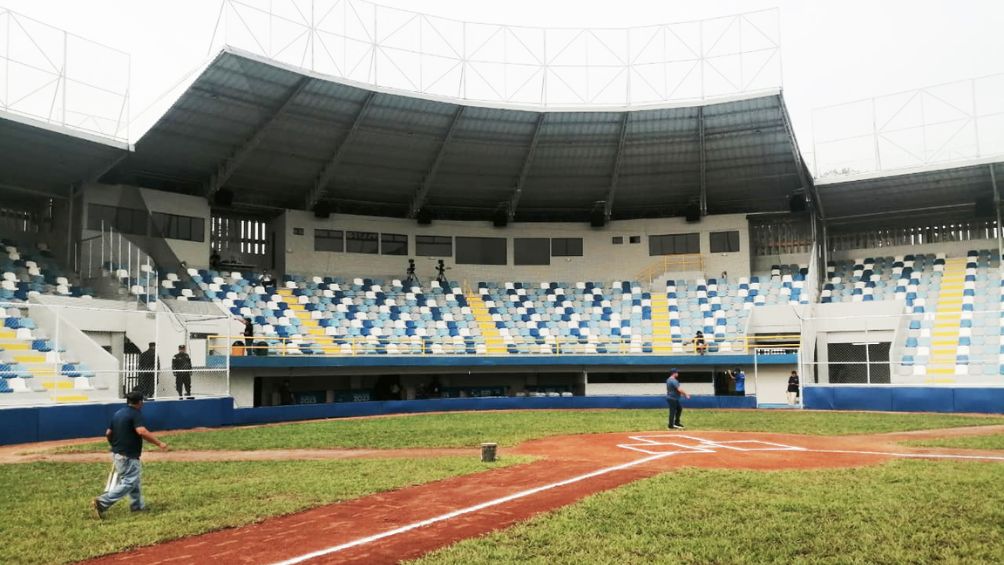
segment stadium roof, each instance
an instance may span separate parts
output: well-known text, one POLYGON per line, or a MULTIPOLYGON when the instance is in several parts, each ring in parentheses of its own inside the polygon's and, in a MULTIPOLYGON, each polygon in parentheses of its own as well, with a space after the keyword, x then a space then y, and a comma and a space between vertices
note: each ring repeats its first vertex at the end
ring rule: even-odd
POLYGON ((975 205, 993 215, 994 179, 999 189, 1004 183, 1004 163, 998 158, 945 166, 908 170, 894 173, 884 172, 866 175, 855 178, 816 179, 816 189, 823 206, 828 223, 849 225, 862 224, 901 225, 915 223, 921 218, 934 216, 943 221, 972 218, 975 205))
POLYGON ((13 198, 13 192, 25 197, 67 197, 73 184, 95 180, 106 172, 127 154, 129 146, 125 143, 9 113, 0 113, 0 193, 6 198, 13 198))
POLYGON ((664 106, 627 111, 569 111, 463 104, 459 101, 377 89, 304 72, 230 48, 219 53, 173 105, 135 145, 135 152, 116 166, 104 180, 211 197, 224 188, 234 192, 234 206, 309 209, 321 202, 334 212, 413 217, 423 208, 444 219, 491 219, 501 208, 517 220, 587 220, 594 207, 605 206, 613 219, 674 215, 705 198, 707 213, 787 211, 789 194, 812 183, 798 150, 780 91, 698 106, 664 106))

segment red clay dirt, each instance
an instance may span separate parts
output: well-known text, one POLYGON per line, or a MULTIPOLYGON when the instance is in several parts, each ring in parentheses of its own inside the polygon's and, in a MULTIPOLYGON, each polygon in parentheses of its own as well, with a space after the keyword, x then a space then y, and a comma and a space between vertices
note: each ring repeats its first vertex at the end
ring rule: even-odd
POLYGON ((497 469, 382 493, 267 520, 249 526, 208 533, 92 560, 87 563, 274 563, 356 541, 530 489, 556 483, 596 471, 653 457, 652 453, 679 452, 483 508, 314 558, 308 563, 392 563, 417 557, 455 542, 503 528, 594 494, 680 467, 732 468, 768 470, 860 466, 880 463, 900 454, 964 454, 1004 458, 1004 453, 904 447, 894 442, 965 434, 1002 433, 1004 426, 992 426, 959 432, 944 430, 929 432, 833 437, 807 436, 781 434, 698 431, 595 434, 538 439, 501 453, 502 458, 509 453, 542 457, 538 461, 525 465, 497 469), (734 448, 718 448, 711 452, 693 451, 702 441, 716 441, 734 448), (735 448, 776 449, 765 443, 742 443, 751 440, 795 447, 801 450, 740 451, 735 448), (640 444, 645 453, 624 448, 620 444, 640 444), (835 450, 882 453, 831 453, 835 450), (671 441, 684 447, 667 445, 671 441))

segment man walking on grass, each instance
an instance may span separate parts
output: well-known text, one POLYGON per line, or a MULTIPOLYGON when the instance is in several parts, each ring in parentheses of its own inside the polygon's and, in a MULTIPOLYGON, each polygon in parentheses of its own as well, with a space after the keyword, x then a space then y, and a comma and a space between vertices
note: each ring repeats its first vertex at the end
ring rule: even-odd
POLYGON ((99 519, 105 518, 107 510, 119 500, 128 495, 132 512, 142 512, 148 509, 144 502, 141 492, 141 477, 142 469, 140 459, 144 439, 164 450, 168 449, 167 444, 159 440, 146 428, 141 411, 143 404, 143 394, 137 390, 126 394, 127 406, 117 411, 113 416, 106 433, 106 437, 111 447, 114 469, 114 473, 118 475, 118 482, 111 481, 108 491, 92 500, 92 508, 99 519))
POLYGON ((685 427, 681 424, 680 419, 682 412, 682 406, 680 402, 681 395, 685 398, 689 399, 690 395, 681 388, 678 378, 678 370, 674 368, 670 370, 670 375, 666 382, 667 390, 667 402, 669 406, 669 412, 668 429, 682 429, 685 427))

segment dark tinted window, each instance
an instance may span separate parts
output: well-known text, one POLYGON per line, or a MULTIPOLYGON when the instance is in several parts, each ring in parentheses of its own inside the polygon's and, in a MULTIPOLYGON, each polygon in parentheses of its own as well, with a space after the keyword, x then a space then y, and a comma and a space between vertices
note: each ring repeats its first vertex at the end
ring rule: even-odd
POLYGON ((506 265, 507 259, 506 238, 499 238, 456 237, 456 264, 465 264, 506 265))
POLYGON ((700 239, 698 233, 655 235, 649 237, 650 255, 654 256, 659 255, 688 254, 700 253, 700 239))
POLYGON ((514 265, 550 265, 550 240, 547 238, 516 238, 514 241, 514 265))
POLYGON ((345 234, 346 244, 346 252, 351 253, 378 254, 379 250, 379 243, 378 234, 374 232, 347 231, 345 234))
POLYGON ((739 235, 739 231, 725 231, 721 232, 710 232, 710 252, 714 253, 737 252, 740 250, 739 235))
POLYGON ((381 234, 381 253, 384 255, 408 255, 408 236, 400 234, 381 234))
POLYGON ((583 255, 583 242, 582 238, 552 238, 551 243, 551 255, 555 257, 579 257, 583 255))
POLYGON ((340 252, 344 251, 344 245, 343 232, 340 230, 314 229, 314 247, 315 251, 319 251, 340 252))
POLYGON ((452 257, 453 253, 453 237, 446 236, 416 235, 416 255, 420 256, 443 257, 452 257))

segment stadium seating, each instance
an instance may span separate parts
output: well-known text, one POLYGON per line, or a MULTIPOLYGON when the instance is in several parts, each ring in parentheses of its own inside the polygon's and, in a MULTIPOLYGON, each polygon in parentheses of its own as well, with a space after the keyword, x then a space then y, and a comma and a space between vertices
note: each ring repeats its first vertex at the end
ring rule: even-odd
POLYGON ((28 316, 28 308, 24 306, 9 306, 0 310, 1 325, 0 334, 0 392, 40 392, 51 390, 57 393, 56 400, 87 400, 79 391, 93 390, 92 380, 94 373, 88 367, 72 358, 64 349, 56 350, 52 342, 43 330, 39 329, 33 319, 28 316))
POLYGON ((93 292, 74 283, 73 275, 65 272, 44 245, 31 249, 12 240, 4 238, 0 240, 3 250, 0 261, 0 301, 27 300, 31 294, 46 294, 90 298, 93 292))
POLYGON ((821 293, 821 302, 863 302, 879 300, 902 300, 908 320, 900 344, 899 375, 925 376, 928 382, 951 382, 955 375, 991 376, 1004 373, 1004 320, 1000 313, 1004 293, 995 250, 969 250, 965 257, 948 257, 944 254, 920 254, 891 257, 868 258, 831 263, 828 270, 829 278, 821 293))
POLYGON ((186 288, 177 277, 168 274, 165 280, 175 281, 171 295, 180 299, 194 299, 199 293, 235 315, 253 322, 258 352, 283 355, 428 354, 497 355, 694 353, 691 337, 698 329, 705 332, 709 353, 740 351, 743 347, 750 308, 768 304, 805 304, 804 270, 796 266, 774 267, 771 273, 741 279, 735 284, 717 280, 668 281, 665 293, 644 292, 638 282, 481 282, 466 290, 454 282, 445 287, 434 281, 424 287, 406 286, 399 280, 288 275, 274 292, 260 286, 260 273, 190 270, 190 278, 198 288, 186 288))

